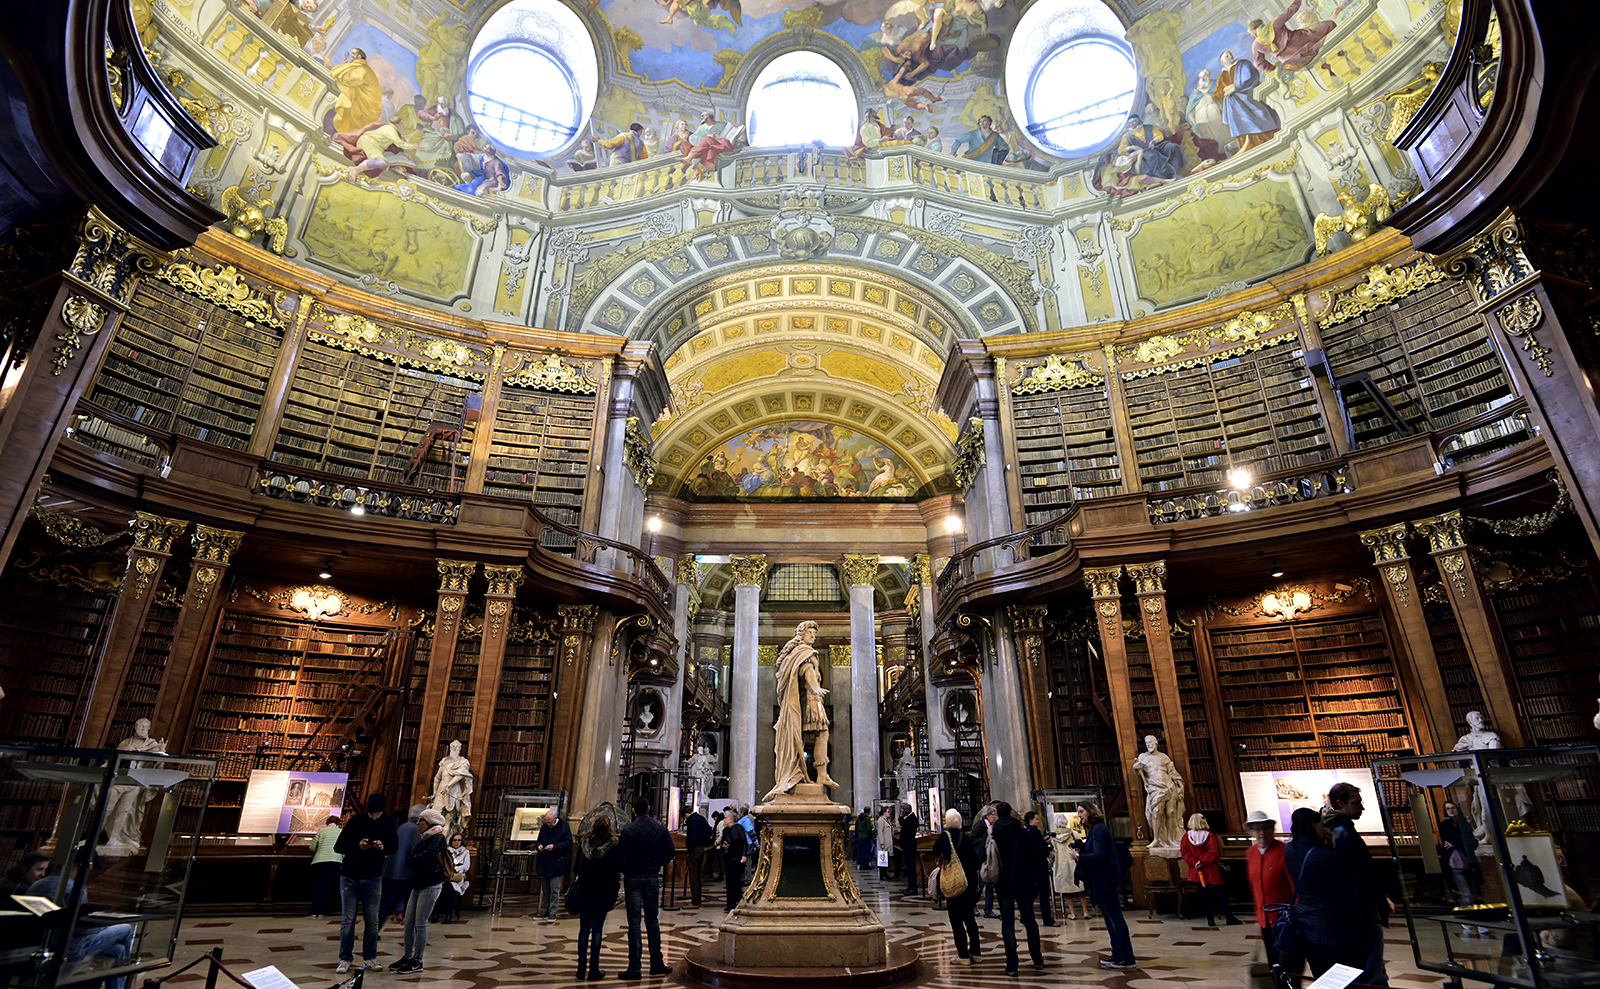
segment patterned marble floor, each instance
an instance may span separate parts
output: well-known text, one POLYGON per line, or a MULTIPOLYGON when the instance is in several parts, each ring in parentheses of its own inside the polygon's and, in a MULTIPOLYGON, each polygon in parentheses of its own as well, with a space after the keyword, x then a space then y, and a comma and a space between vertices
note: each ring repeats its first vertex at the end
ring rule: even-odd
MULTIPOLYGON (((884 921, 892 939, 918 951, 922 962, 913 989, 992 989, 997 983, 1037 989, 1047 986, 1090 986, 1108 989, 1247 989, 1251 963, 1263 960, 1262 941, 1253 925, 1215 928, 1173 918, 1146 920, 1141 910, 1129 914, 1139 969, 1112 972, 1097 967, 1105 952, 1105 932, 1098 920, 1060 921, 1060 927, 1042 929, 1047 970, 1035 973, 1024 955, 1020 980, 1004 980, 999 919, 979 919, 985 955, 976 966, 958 965, 946 916, 924 901, 906 899, 898 883, 885 884, 870 875, 856 873, 865 898, 884 921)), ((535 904, 512 898, 498 916, 468 910, 460 923, 430 926, 424 972, 405 977, 382 970, 369 974, 368 987, 440 989, 510 989, 522 986, 588 986, 575 980, 577 919, 564 916, 551 924, 531 919, 535 904)), ((338 920, 250 915, 243 917, 192 916, 182 927, 176 960, 180 965, 220 944, 226 965, 237 973, 273 964, 303 989, 322 989, 336 983, 338 920)), ((637 984, 646 987, 683 984, 683 951, 714 939, 723 913, 708 884, 705 906, 661 913, 664 947, 674 975, 637 984)), ((1392 985, 1406 989, 1434 989, 1444 977, 1415 969, 1403 926, 1389 931, 1388 964, 1392 985)), ((626 966, 626 912, 619 908, 608 916, 600 965, 609 976, 602 984, 618 989, 626 985, 613 977, 626 966)), ((381 938, 379 964, 386 966, 400 957, 399 926, 388 925, 381 938)), ((198 968, 169 980, 174 989, 189 989, 203 979, 198 968)))

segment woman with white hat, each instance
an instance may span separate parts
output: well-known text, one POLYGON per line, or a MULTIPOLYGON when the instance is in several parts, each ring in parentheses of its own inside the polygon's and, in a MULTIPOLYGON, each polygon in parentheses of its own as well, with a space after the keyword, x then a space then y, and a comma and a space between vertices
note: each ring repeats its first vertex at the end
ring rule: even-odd
POLYGON ((1269 965, 1282 963, 1286 969, 1296 973, 1300 971, 1299 959, 1281 958, 1274 944, 1271 922, 1264 909, 1266 904, 1288 904, 1294 901, 1293 883, 1284 863, 1284 844, 1275 837, 1275 821, 1260 810, 1250 812, 1246 820, 1246 827, 1252 839, 1252 846, 1246 853, 1246 872, 1254 903, 1257 923, 1261 930, 1269 965))

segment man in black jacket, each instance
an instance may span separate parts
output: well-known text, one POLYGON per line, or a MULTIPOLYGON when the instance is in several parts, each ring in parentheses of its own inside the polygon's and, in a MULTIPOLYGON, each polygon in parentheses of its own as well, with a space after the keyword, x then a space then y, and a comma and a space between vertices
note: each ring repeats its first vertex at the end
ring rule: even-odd
POLYGON ((355 815, 341 833, 334 850, 343 855, 341 875, 342 918, 341 923, 338 974, 347 973, 352 965, 355 920, 358 907, 364 916, 363 967, 371 967, 376 961, 380 919, 379 914, 382 874, 386 856, 394 853, 399 846, 394 820, 384 813, 385 797, 380 791, 368 795, 366 815, 355 815))
POLYGON ((907 880, 906 896, 919 895, 918 876, 917 834, 920 822, 911 806, 907 804, 902 806, 902 813, 899 824, 899 839, 902 867, 907 880))
POLYGON ((697 907, 701 905, 702 895, 702 874, 706 867, 707 852, 713 841, 713 832, 711 826, 697 806, 685 822, 685 834, 692 904, 697 907))
POLYGON ((1023 826, 1012 814, 1012 807, 1002 800, 994 804, 997 817, 992 832, 1000 859, 1000 871, 995 885, 1001 908, 1002 936, 1006 957, 1006 976, 1018 975, 1019 959, 1015 927, 1017 907, 1021 906, 1021 913, 1031 959, 1035 969, 1044 969, 1044 963, 1039 929, 1033 913, 1033 897, 1037 895, 1036 876, 1042 867, 1039 859, 1043 851, 1042 844, 1037 848, 1030 842, 1023 826))
POLYGON ((1354 888, 1357 908, 1363 912, 1363 928, 1367 935, 1366 968, 1356 981, 1365 984, 1387 986, 1389 982, 1384 959, 1384 934, 1393 905, 1383 892, 1370 850, 1353 824, 1364 813, 1364 804, 1360 788, 1350 783, 1336 783, 1328 792, 1329 811, 1323 815, 1323 824, 1331 836, 1331 847, 1339 858, 1344 876, 1354 888))
POLYGON ((569 869, 572 835, 570 827, 552 807, 544 816, 536 842, 536 871, 541 883, 540 890, 539 918, 553 921, 557 919, 560 903, 561 884, 569 869))
POLYGON ((744 874, 749 848, 746 830, 734 820, 737 811, 730 806, 724 817, 724 825, 720 850, 726 882, 727 898, 725 910, 731 912, 742 899, 744 874))
POLYGON ((629 927, 629 966, 617 977, 624 980, 637 980, 643 977, 641 970, 641 918, 648 936, 651 959, 650 976, 663 976, 671 973, 662 953, 658 913, 660 870, 674 860, 676 852, 670 832, 651 815, 648 801, 638 796, 633 803, 633 821, 623 828, 617 853, 622 874, 629 927))

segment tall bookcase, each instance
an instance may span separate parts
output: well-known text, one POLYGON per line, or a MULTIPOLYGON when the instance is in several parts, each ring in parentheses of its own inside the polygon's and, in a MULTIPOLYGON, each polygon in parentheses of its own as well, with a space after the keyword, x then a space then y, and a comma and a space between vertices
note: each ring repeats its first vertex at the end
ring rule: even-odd
MULTIPOLYGON (((131 735, 134 723, 141 718, 149 718, 153 712, 157 693, 170 655, 174 631, 181 609, 175 604, 156 603, 150 607, 139 639, 136 645, 118 703, 112 718, 109 737, 115 742, 131 735)), ((153 737, 168 738, 169 726, 153 725, 153 737)))
POLYGON ((416 636, 409 679, 402 700, 400 738, 396 753, 397 779, 407 782, 414 779, 420 741, 422 714, 434 641, 431 629, 416 636))
POLYGON ((1012 397, 1019 477, 1027 527, 1039 524, 1064 511, 1074 501, 1119 494, 1122 482, 1108 397, 1104 386, 1064 390, 1040 395, 1012 397))
POLYGON ((1207 714, 1198 663, 1191 641, 1187 638, 1173 638, 1172 644, 1190 771, 1190 811, 1220 812, 1222 808, 1220 783, 1213 743, 1213 727, 1207 714))
MULTIPOLYGON (((554 521, 577 527, 582 513, 596 406, 594 396, 560 394, 521 387, 509 382, 502 386, 485 480, 484 494, 530 501, 554 521)), ((560 533, 546 532, 540 546, 569 554, 573 551, 573 539, 560 533)))
POLYGON ((81 721, 95 656, 113 600, 109 595, 37 583, 9 573, 0 602, 0 683, 6 690, 7 700, 0 709, 0 741, 53 745, 71 744, 81 721))
POLYGON ((519 613, 510 631, 503 661, 480 798, 477 802, 476 820, 485 823, 485 828, 473 827, 475 839, 491 839, 501 793, 507 788, 545 786, 552 694, 559 640, 551 631, 557 621, 553 616, 519 613))
POLYGON ((474 381, 420 370, 362 354, 350 353, 314 338, 305 342, 296 368, 271 458, 286 465, 391 483, 456 491, 464 484, 476 417, 466 412, 480 407, 481 385, 474 381), (459 431, 459 437, 432 442, 417 477, 407 478, 407 467, 418 444, 426 441, 434 424, 459 431))
POLYGON ((1064 784, 1101 787, 1109 791, 1121 789, 1123 782, 1114 731, 1108 719, 1103 661, 1089 641, 1078 637, 1052 640, 1047 645, 1053 680, 1053 713, 1064 784))
POLYGON ((1365 766, 1374 758, 1414 750, 1414 743, 1392 656, 1379 614, 1368 613, 1338 618, 1258 626, 1211 628, 1208 632, 1215 659, 1219 690, 1232 741, 1241 746, 1237 761, 1240 772, 1365 766))
POLYGON ((1222 484, 1230 468, 1242 467, 1258 474, 1294 469, 1322 461, 1332 453, 1327 433, 1302 352, 1291 339, 1245 357, 1234 357, 1201 367, 1192 367, 1130 380, 1126 386, 1126 398, 1141 485, 1146 492, 1222 484))
POLYGON ((1589 723, 1594 716, 1596 675, 1600 673, 1600 607, 1593 585, 1584 574, 1529 589, 1490 593, 1510 656, 1519 710, 1528 732, 1528 744, 1539 746, 1560 744, 1593 731, 1589 723))
POLYGON ((1143 639, 1129 639, 1126 643, 1126 655, 1128 667, 1128 683, 1132 696, 1136 737, 1142 749, 1144 735, 1153 734, 1164 740, 1165 735, 1153 671, 1147 644, 1143 639))
MULTIPOLYGON (((239 450, 245 449, 258 419, 264 391, 283 340, 283 331, 206 303, 158 280, 142 279, 128 312, 122 320, 88 396, 89 405, 127 422, 239 450)), ((73 439, 92 448, 141 462, 147 459, 130 436, 102 429, 77 431, 73 439)))
POLYGON ((1466 713, 1474 710, 1484 711, 1484 699, 1457 623, 1453 610, 1448 603, 1426 605, 1424 612, 1436 659, 1445 688, 1453 723, 1464 731, 1466 713))
MULTIPOLYGON (((1329 365, 1339 377, 1366 371, 1396 410, 1417 430, 1446 429, 1511 400, 1511 385, 1464 284, 1447 280, 1413 293, 1393 306, 1322 330, 1329 365)), ((1397 432, 1380 414, 1371 399, 1359 392, 1350 400, 1349 411, 1361 449, 1396 439, 1397 432)), ((1527 437, 1525 432, 1515 436, 1486 433, 1470 437, 1466 445, 1452 452, 1458 461, 1488 452, 1475 447, 1509 445, 1527 437)))
MULTIPOLYGON (((459 739, 465 746, 470 732, 481 648, 481 625, 482 615, 480 611, 473 623, 464 620, 458 639, 449 677, 437 749, 432 753, 419 753, 418 758, 425 759, 428 765, 435 765, 448 751, 449 742, 459 739)), ((429 663, 441 661, 444 657, 432 657, 429 663)))
MULTIPOLYGON (((349 725, 357 704, 345 702, 363 687, 374 688, 380 683, 390 632, 381 628, 300 621, 228 610, 221 616, 202 684, 186 754, 218 757, 219 775, 207 813, 207 826, 224 831, 235 828, 251 768, 290 768, 283 760, 284 751, 295 752, 309 744, 308 759, 299 765, 314 770, 309 755, 327 751, 349 725), (277 754, 269 761, 257 757, 264 749, 277 754)), ((362 792, 359 764, 351 766, 346 801, 356 801, 362 792)))

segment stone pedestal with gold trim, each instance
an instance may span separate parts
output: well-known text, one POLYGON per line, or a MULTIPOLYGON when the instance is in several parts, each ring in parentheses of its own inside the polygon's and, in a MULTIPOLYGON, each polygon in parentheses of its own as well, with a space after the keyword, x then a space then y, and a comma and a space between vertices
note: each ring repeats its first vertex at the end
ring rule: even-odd
POLYGON ((760 986, 804 980, 809 984, 836 978, 853 986, 884 986, 904 981, 916 975, 916 954, 888 943, 884 924, 862 900, 851 876, 846 841, 852 808, 833 802, 819 784, 801 783, 793 791, 754 808, 762 827, 759 857, 742 902, 720 926, 718 941, 694 950, 688 957, 688 974, 695 980, 718 986, 760 986))

